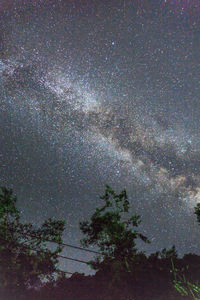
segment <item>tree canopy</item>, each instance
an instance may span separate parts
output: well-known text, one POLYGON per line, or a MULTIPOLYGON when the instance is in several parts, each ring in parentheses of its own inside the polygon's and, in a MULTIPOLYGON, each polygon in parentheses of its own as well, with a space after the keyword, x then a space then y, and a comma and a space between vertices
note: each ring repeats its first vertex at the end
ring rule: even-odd
MULTIPOLYGON (((101 198, 104 202, 101 208, 97 208, 89 221, 80 222, 80 228, 85 236, 81 241, 83 246, 96 245, 99 249, 100 255, 90 262, 91 267, 98 272, 93 276, 86 276, 77 273, 67 279, 64 275, 56 278, 52 275, 56 272, 62 274, 57 267, 58 256, 63 247, 62 236, 65 222, 56 220, 50 218, 43 222, 41 226, 36 227, 29 223, 21 223, 20 214, 16 206, 17 199, 9 189, 0 186, 0 299, 13 300, 32 299, 36 300, 51 299, 82 299, 83 295, 87 299, 117 299, 121 300, 128 299, 161 299, 180 299, 180 291, 185 291, 185 295, 199 293, 199 270, 200 256, 193 254, 186 254, 182 259, 178 258, 175 246, 168 250, 164 249, 151 254, 148 258, 143 252, 138 252, 136 245, 136 238, 140 239, 146 243, 150 243, 146 237, 136 229, 141 222, 141 216, 134 214, 128 218, 129 208, 129 203, 125 189, 117 194, 107 184, 105 193, 101 198), (28 291, 28 287, 33 285, 36 281, 44 277, 50 279, 37 291, 28 291), (53 250, 49 249, 48 241, 54 242, 57 247, 53 250), (187 282, 180 277, 183 270, 187 282), (173 262, 173 270, 170 268, 173 262), (173 271, 175 280, 173 280, 173 271)), ((200 203, 194 210, 200 225, 200 203)))
POLYGON ((115 264, 122 264, 128 269, 129 262, 133 260, 134 256, 137 252, 135 239, 139 238, 146 243, 150 243, 147 237, 132 227, 137 227, 141 223, 140 216, 136 214, 132 215, 131 217, 124 221, 122 219, 123 214, 127 214, 129 211, 129 201, 125 190, 123 190, 118 194, 108 185, 106 185, 105 194, 99 198, 105 201, 105 203, 102 208, 97 208, 95 212, 91 217, 91 221, 83 221, 79 223, 80 229, 86 237, 81 240, 81 244, 84 246, 95 245, 99 247, 101 255, 96 257, 95 261, 91 261, 91 265, 93 269, 99 270, 112 261, 115 261, 115 264), (103 263, 99 261, 103 257, 103 263))
POLYGON ((21 296, 27 288, 34 284, 37 279, 41 279, 41 277, 51 279, 54 273, 59 271, 57 267, 58 259, 58 255, 62 250, 62 235, 64 228, 65 222, 59 220, 47 219, 40 227, 36 228, 31 223, 24 223, 20 222, 20 213, 16 206, 17 197, 13 195, 12 189, 8 189, 5 187, 1 187, 0 190, 0 275, 0 289, 1 293, 0 296, 5 297, 2 299, 20 299, 21 296), (48 241, 53 241, 57 246, 55 250, 50 250, 45 243, 48 241))
POLYGON ((198 203, 195 208, 194 214, 196 214, 197 218, 197 222, 198 222, 200 226, 200 203, 198 203))

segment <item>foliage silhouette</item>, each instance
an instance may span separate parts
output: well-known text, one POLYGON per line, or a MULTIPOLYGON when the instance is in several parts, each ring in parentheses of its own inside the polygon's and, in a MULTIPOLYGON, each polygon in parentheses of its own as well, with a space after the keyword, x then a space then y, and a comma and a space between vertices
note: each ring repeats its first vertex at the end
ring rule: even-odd
POLYGON ((134 215, 124 222, 122 218, 130 211, 125 189, 118 195, 107 185, 105 193, 101 198, 105 203, 102 208, 97 208, 90 221, 80 222, 80 227, 86 236, 82 242, 84 246, 94 245, 98 246, 102 253, 99 259, 91 262, 91 266, 97 271, 95 275, 87 276, 77 273, 68 278, 61 272, 56 267, 58 253, 62 250, 62 240, 61 235, 64 228, 64 222, 48 219, 38 229, 29 224, 24 224, 20 222, 19 212, 16 207, 16 197, 12 196, 12 191, 1 186, 0 201, 0 299, 13 300, 23 299, 36 300, 67 300, 103 300, 107 299, 124 300, 169 300, 192 299, 198 299, 199 287, 198 281, 200 277, 200 256, 193 254, 185 254, 182 259, 178 258, 175 246, 168 250, 164 249, 151 254, 148 258, 143 252, 137 252, 135 240, 140 237, 145 242, 149 242, 147 238, 131 227, 137 227, 141 221, 139 215, 134 215), (34 284, 35 280, 45 275, 50 280, 38 290, 27 290, 28 286, 34 284), (57 249, 51 252, 45 243, 50 240, 57 242, 57 249), (52 275, 54 271, 61 275, 55 279, 52 275), (184 276, 180 275, 184 270, 184 276), (171 263, 173 263, 171 272, 171 263))
POLYGON ((193 284, 187 280, 184 273, 183 272, 187 269, 188 271, 189 267, 187 264, 187 266, 180 269, 175 268, 174 264, 173 259, 171 259, 172 267, 173 268, 169 271, 172 272, 174 276, 174 280, 173 281, 175 289, 182 295, 180 296, 187 296, 191 299, 196 300, 200 300, 200 286, 197 285, 198 283, 193 284))
POLYGON ((197 221, 199 224, 200 226, 200 203, 198 203, 195 208, 195 210, 194 215, 195 213, 197 217, 197 221))
POLYGON ((141 222, 139 215, 135 214, 128 219, 129 220, 122 221, 122 216, 129 212, 129 203, 125 189, 120 194, 116 194, 112 188, 108 185, 106 185, 105 194, 99 198, 105 201, 105 203, 102 208, 97 208, 95 212, 92 216, 90 222, 84 221, 79 223, 81 231, 86 237, 81 240, 81 244, 86 247, 90 245, 95 245, 99 247, 101 255, 97 256, 94 261, 90 261, 90 266, 95 270, 103 270, 104 272, 109 269, 111 273, 115 274, 121 272, 122 270, 130 271, 129 266, 132 261, 134 261, 134 257, 137 253, 135 240, 139 238, 146 243, 150 243, 146 236, 131 228, 132 227, 137 227, 141 222))
MULTIPOLYGON (((197 283, 193 284, 186 279, 185 274, 183 274, 184 271, 190 267, 188 265, 180 270, 180 269, 175 268, 174 263, 172 258, 171 264, 172 262, 172 268, 169 272, 173 272, 174 278, 173 282, 174 284, 175 289, 183 296, 189 296, 191 300, 192 299, 196 300, 200 300, 200 287, 199 280, 197 283)), ((196 214, 197 218, 197 222, 198 222, 200 226, 200 203, 198 203, 194 209, 194 214, 196 214)))
POLYGON ((24 295, 27 288, 32 286, 38 279, 45 278, 51 280, 53 277, 53 273, 59 271, 56 266, 58 261, 57 256, 62 250, 62 235, 64 228, 65 221, 55 221, 50 218, 43 223, 40 228, 34 228, 33 224, 27 223, 25 224, 20 222, 20 216, 19 211, 16 207, 17 198, 13 194, 12 190, 2 186, 0 189, 0 275, 0 299, 26 299, 24 295), (57 245, 56 250, 49 250, 45 242, 47 240, 54 241, 57 245))

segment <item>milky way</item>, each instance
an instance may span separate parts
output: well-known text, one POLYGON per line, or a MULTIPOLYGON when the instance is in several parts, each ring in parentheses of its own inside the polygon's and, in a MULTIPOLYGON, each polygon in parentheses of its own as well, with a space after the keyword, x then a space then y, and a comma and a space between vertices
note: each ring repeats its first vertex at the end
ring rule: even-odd
MULTIPOLYGON (((78 226, 79 221, 89 217, 96 207, 102 203, 98 196, 104 193, 105 184, 109 184, 117 191, 126 188, 132 206, 131 211, 141 215, 142 221, 140 228, 153 242, 148 246, 138 242, 138 247, 149 253, 171 247, 174 243, 180 255, 191 252, 199 254, 199 230, 194 214, 194 207, 200 200, 200 139, 199 72, 200 68, 199 47, 199 13, 192 14, 193 19, 188 18, 192 6, 198 12, 197 1, 183 1, 181 11, 179 1, 126 1, 79 1, 38 1, 4 2, 0 10, 2 16, 0 26, 0 84, 1 172, 0 183, 12 187, 18 197, 19 205, 23 218, 36 224, 50 216, 66 219, 66 230, 64 241, 78 246, 81 236, 78 226)), ((83 265, 61 261, 61 267, 65 270, 90 272, 83 265)), ((65 253, 83 260, 83 253, 65 249, 65 253)))

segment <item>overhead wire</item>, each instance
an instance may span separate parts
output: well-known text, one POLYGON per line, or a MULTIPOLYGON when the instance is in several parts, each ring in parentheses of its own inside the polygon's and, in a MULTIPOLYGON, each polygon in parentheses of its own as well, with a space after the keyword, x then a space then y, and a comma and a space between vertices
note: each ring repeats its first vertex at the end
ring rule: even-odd
MULTIPOLYGON (((81 250, 88 252, 99 254, 101 255, 101 253, 97 251, 88 249, 81 247, 72 245, 65 243, 58 243, 58 242, 46 239, 45 240, 46 242, 57 243, 57 244, 73 248, 81 250)), ((37 238, 37 236, 25 233, 27 234, 25 235, 35 238, 37 238)))
MULTIPOLYGON (((74 261, 81 263, 90 264, 90 262, 85 261, 69 257, 62 255, 57 254, 57 257, 74 261)), ((26 248, 26 249, 35 251, 40 252, 44 252, 38 249, 32 248, 31 247, 26 245, 18 244, 17 246, 21 248, 26 248)), ((68 274, 72 274, 74 273, 66 271, 60 270, 58 271, 60 272, 68 274)), ((9 243, 9 241, 1 237, 0 236, 0 240, 4 241, 9 243)), ((82 249, 85 250, 87 249, 82 249)), ((56 243, 55 241, 54 243, 56 243)), ((66 246, 68 246, 67 244, 66 246)), ((79 246, 78 248, 80 248, 79 246)))

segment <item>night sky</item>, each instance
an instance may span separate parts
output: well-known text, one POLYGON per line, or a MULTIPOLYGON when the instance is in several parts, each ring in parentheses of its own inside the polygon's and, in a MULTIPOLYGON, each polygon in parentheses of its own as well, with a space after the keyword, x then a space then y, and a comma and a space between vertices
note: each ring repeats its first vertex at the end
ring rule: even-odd
MULTIPOLYGON (((96 208, 102 206, 104 202, 98 197, 104 194, 106 184, 110 185, 117 193, 126 188, 131 207, 130 212, 141 214, 142 222, 138 229, 151 240, 151 244, 137 243, 139 249, 149 254, 175 245, 180 257, 186 253, 195 253, 200 255, 200 229, 193 209, 200 200, 200 9, 200 0, 56 0, 52 1, 34 0, 0 0, 0 184, 12 188, 18 199, 18 205, 23 220, 37 225, 49 217, 66 220, 65 242, 73 245, 80 246, 81 233, 79 229, 79 221, 89 219, 96 208)), ((83 264, 61 259, 60 266, 64 271, 91 273, 89 268, 83 264)), ((65 248, 63 255, 86 260, 94 257, 82 251, 65 248)))

